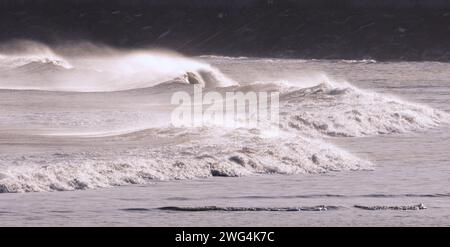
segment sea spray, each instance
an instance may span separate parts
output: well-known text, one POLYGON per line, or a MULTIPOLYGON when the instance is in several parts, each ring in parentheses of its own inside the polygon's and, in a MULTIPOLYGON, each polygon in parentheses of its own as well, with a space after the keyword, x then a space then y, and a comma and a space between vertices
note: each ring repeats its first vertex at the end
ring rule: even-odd
POLYGON ((358 89, 350 84, 329 78, 325 73, 310 77, 306 76, 300 81, 289 80, 280 75, 278 79, 251 83, 234 82, 211 65, 168 52, 141 50, 122 50, 95 47, 84 53, 81 48, 63 49, 35 49, 15 54, 11 52, 2 54, 0 59, 6 60, 18 55, 26 57, 28 62, 0 69, 1 81, 0 113, 1 137, 4 142, 0 156, 0 192, 11 192, 79 190, 134 184, 145 184, 155 180, 190 179, 217 176, 255 176, 265 174, 325 173, 335 171, 372 169, 374 164, 326 142, 328 137, 346 137, 401 133, 432 128, 448 121, 448 114, 426 106, 410 103, 393 97, 358 89), (216 92, 222 95, 239 92, 279 92, 279 131, 274 133, 262 126, 257 127, 222 124, 176 128, 170 125, 170 114, 174 107, 170 105, 170 97, 181 89, 192 95, 192 84, 201 84, 206 92, 216 92), (35 89, 30 91, 13 89, 35 89))
MULTIPOLYGON (((21 41, 14 45, 8 45, 16 48, 6 53, 0 53, 0 89, 40 90, 55 91, 90 92, 106 92, 144 88, 154 86, 160 83, 176 79, 180 82, 188 82, 181 79, 186 73, 194 73, 199 76, 204 87, 218 87, 236 85, 235 81, 229 78, 211 65, 171 52, 160 50, 120 50, 107 47, 97 47, 89 52, 83 51, 83 46, 62 47, 55 51, 45 45, 29 41, 21 41)), ((0 51, 7 49, 3 47, 0 51)))

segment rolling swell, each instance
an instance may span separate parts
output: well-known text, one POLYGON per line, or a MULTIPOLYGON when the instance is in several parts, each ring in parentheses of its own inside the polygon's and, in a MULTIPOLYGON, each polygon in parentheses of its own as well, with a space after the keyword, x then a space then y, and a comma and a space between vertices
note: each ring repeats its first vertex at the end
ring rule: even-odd
MULTIPOLYGON (((70 64, 71 68, 60 68, 57 61, 49 62, 30 62, 5 70, 22 74, 16 81, 1 81, 2 87, 12 89, 14 85, 30 86, 39 92, 12 90, 12 99, 1 109, 8 114, 1 114, 2 122, 8 129, 23 125, 30 129, 40 127, 50 131, 49 135, 21 133, 21 137, 10 135, 0 140, 9 144, 24 145, 28 141, 51 146, 60 144, 75 148, 57 150, 50 148, 35 153, 5 152, 0 155, 0 192, 27 192, 81 190, 133 184, 147 184, 155 180, 190 179, 218 176, 228 177, 273 174, 315 174, 336 171, 373 169, 373 164, 328 143, 324 137, 347 137, 402 133, 435 127, 448 121, 448 114, 425 106, 406 102, 392 97, 361 90, 347 83, 338 82, 326 77, 319 81, 312 81, 304 85, 288 84, 275 82, 240 85, 235 84, 219 71, 208 64, 183 57, 145 51, 114 51, 97 60, 92 57, 57 56, 70 64), (178 77, 187 71, 197 71, 209 83, 213 90, 224 93, 229 90, 240 91, 280 91, 280 127, 280 132, 276 134, 270 132, 270 128, 238 128, 216 125, 194 128, 174 128, 169 125, 169 118, 163 125, 156 125, 152 110, 144 107, 154 104, 158 107, 157 95, 149 93, 155 90, 165 96, 179 89, 176 85, 189 83, 178 77), (49 74, 55 80, 50 83, 40 78, 40 70, 52 70, 56 67, 59 72, 49 74), (111 133, 107 135, 84 136, 82 131, 90 128, 111 133), (68 78, 75 75, 90 79, 93 84, 72 83, 68 78), (118 68, 115 72, 121 79, 117 85, 102 70, 109 71, 118 68), (135 125, 131 120, 136 120, 142 116, 143 125, 135 125), (32 108, 33 96, 41 108, 32 108), (60 129, 74 132, 69 134, 56 132, 60 129), (136 106, 143 107, 142 112, 134 112, 136 106), (157 80, 147 80, 155 72, 157 80), (91 73, 83 71, 92 65, 91 73), (32 81, 23 78, 36 76, 32 81), (170 78, 163 84, 162 78, 170 78), (145 98, 144 104, 137 104, 145 98), (100 109, 92 112, 87 110, 100 109)), ((170 109, 163 113, 169 115, 170 109)))
POLYGON ((409 210, 423 210, 428 208, 424 206, 426 205, 420 204, 416 204, 418 205, 397 206, 368 206, 358 205, 354 205, 355 208, 366 210, 373 210, 371 211, 378 210, 402 210, 400 211, 409 210))
MULTIPOLYGON (((262 211, 275 212, 282 212, 305 211, 320 211, 339 210, 345 207, 339 206, 320 205, 318 206, 294 207, 224 207, 214 206, 192 207, 175 207, 177 206, 162 207, 158 208, 159 210, 172 211, 196 212, 213 211, 240 212, 245 211, 254 211, 258 212, 262 211)), ((422 204, 415 205, 410 205, 388 206, 372 206, 354 205, 353 207, 357 209, 366 210, 376 211, 381 210, 396 210, 400 211, 415 210, 423 210, 428 208, 422 204)))
POLYGON ((184 211, 191 212, 214 211, 223 211, 231 212, 254 211, 259 211, 280 212, 287 211, 285 212, 298 211, 321 211, 336 210, 340 208, 337 206, 331 206, 319 205, 321 206, 301 207, 220 207, 216 206, 194 207, 162 207, 157 209, 168 211, 184 211))

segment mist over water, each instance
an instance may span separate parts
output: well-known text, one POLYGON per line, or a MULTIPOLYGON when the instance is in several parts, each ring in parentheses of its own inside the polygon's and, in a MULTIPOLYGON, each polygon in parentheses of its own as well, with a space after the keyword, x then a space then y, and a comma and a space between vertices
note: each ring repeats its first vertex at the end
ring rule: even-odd
POLYGON ((119 50, 104 46, 99 46, 89 43, 58 47, 56 51, 45 45, 29 41, 20 41, 0 46, 0 65, 2 70, 0 88, 5 89, 22 89, 56 91, 100 92, 126 90, 149 87, 181 77, 187 72, 207 74, 209 79, 201 82, 206 87, 235 85, 234 81, 221 74, 218 70, 205 63, 184 57, 174 52, 159 50, 119 50))
MULTIPOLYGON (((271 59, 254 61, 246 58, 189 58, 167 51, 143 50, 119 50, 93 44, 51 47, 26 41, 3 45, 0 51, 0 141, 0 192, 25 192, 79 190, 134 184, 146 184, 156 180, 191 179, 215 176, 250 176, 272 174, 324 173, 333 171, 374 169, 377 165, 329 143, 329 138, 338 137, 348 138, 402 133, 433 128, 449 121, 448 114, 423 105, 407 102, 398 98, 360 89, 341 79, 334 79, 322 71, 292 70, 288 73, 278 73, 275 67, 269 76, 258 67, 273 64, 271 59), (185 75, 192 72, 206 92, 213 91, 223 95, 229 92, 280 92, 279 107, 280 121, 277 132, 272 132, 264 126, 247 127, 238 125, 218 124, 207 126, 177 128, 170 123, 170 115, 175 106, 169 103, 174 92, 184 91, 192 95, 193 84, 185 75), (239 72, 247 74, 245 79, 229 68, 240 63, 239 72), (224 72, 211 65, 207 61, 214 61, 224 72), (246 67, 257 65, 250 70, 246 67)), ((310 61, 280 61, 276 63, 296 64, 307 63, 310 61)), ((366 63, 368 61, 352 61, 351 63, 366 63)))

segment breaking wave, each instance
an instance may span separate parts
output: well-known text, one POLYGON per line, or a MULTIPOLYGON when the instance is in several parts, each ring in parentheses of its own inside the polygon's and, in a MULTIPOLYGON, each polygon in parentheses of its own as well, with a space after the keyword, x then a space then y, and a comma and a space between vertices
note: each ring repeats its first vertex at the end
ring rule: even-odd
MULTIPOLYGON (((205 178, 215 176, 246 176, 262 174, 277 174, 322 173, 332 171, 371 169, 372 163, 360 159, 342 150, 321 141, 292 136, 272 138, 261 137, 259 131, 241 129, 223 133, 223 129, 199 129, 194 131, 174 130, 170 134, 160 130, 140 132, 140 138, 145 139, 151 136, 166 136, 171 135, 178 140, 184 139, 189 141, 155 148, 137 147, 113 152, 104 150, 100 152, 87 151, 76 153, 57 153, 21 155, 2 155, 1 163, 10 165, 0 170, 0 192, 21 192, 54 191, 86 189, 132 184, 144 184, 154 180, 205 178)), ((128 135, 121 138, 137 138, 136 135, 128 135)))
POLYGON ((48 148, 38 152, 5 152, 0 155, 0 192, 27 192, 80 190, 134 184, 144 184, 156 180, 205 178, 215 176, 252 176, 266 174, 276 174, 323 173, 333 171, 358 170, 371 170, 375 165, 326 142, 326 137, 352 137, 409 132, 435 127, 450 120, 447 114, 426 106, 410 103, 393 97, 362 90, 344 82, 337 82, 325 76, 302 84, 290 81, 280 82, 258 82, 240 85, 209 64, 174 54, 152 51, 110 51, 101 53, 74 55, 54 51, 48 48, 37 47, 26 53, 0 54, 0 88, 14 90, 14 94, 7 94, 0 116, 3 132, 13 129, 17 131, 5 134, 6 139, 23 145, 48 144, 48 148), (170 96, 172 92, 190 89, 191 84, 201 83, 206 89, 224 93, 230 91, 280 91, 280 120, 278 132, 272 133, 270 128, 251 128, 219 126, 176 128, 170 126, 170 96), (37 90, 28 92, 21 89, 37 90), (53 148, 59 145, 63 148, 53 148))
POLYGON ((61 56, 57 54, 49 47, 39 43, 30 41, 16 41, 16 42, 4 44, 0 45, 0 71, 4 72, 5 70, 18 68, 23 67, 29 65, 41 65, 42 72, 45 71, 46 67, 45 65, 52 66, 56 66, 62 68, 69 69, 73 67, 68 61, 61 56))
POLYGON ((406 102, 391 96, 386 96, 375 93, 362 90, 349 85, 342 87, 336 87, 325 82, 313 87, 291 91, 281 95, 282 106, 280 110, 280 116, 283 127, 296 130, 307 136, 315 136, 318 134, 335 137, 353 137, 386 134, 401 133, 422 130, 435 127, 450 120, 447 113, 422 105, 406 102))
POLYGON ((103 48, 98 48, 99 52, 78 55, 71 51, 69 55, 56 55, 56 52, 41 44, 27 42, 19 47, 35 47, 35 49, 8 54, 0 54, 0 89, 33 90, 83 92, 107 92, 151 87, 166 81, 174 80, 181 82, 190 83, 184 77, 188 71, 196 75, 199 83, 206 87, 220 87, 236 85, 236 82, 229 78, 213 67, 208 64, 173 53, 155 50, 123 51, 103 48))

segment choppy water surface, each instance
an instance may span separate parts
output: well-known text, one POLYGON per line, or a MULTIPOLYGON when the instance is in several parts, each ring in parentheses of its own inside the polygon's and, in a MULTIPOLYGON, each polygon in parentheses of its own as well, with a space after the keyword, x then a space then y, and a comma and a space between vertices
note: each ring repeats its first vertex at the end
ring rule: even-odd
POLYGON ((165 70, 153 78, 158 57, 152 53, 120 53, 98 60, 51 55, 48 50, 44 57, 31 57, 3 56, 0 89, 0 192, 0 225, 128 225, 151 226, 217 226, 254 225, 269 226, 400 225, 450 225, 450 167, 448 114, 450 97, 450 65, 443 63, 422 62, 418 63, 381 63, 373 61, 316 61, 232 58, 208 56, 190 59, 163 55, 165 70), (181 72, 194 70, 209 74, 203 82, 210 91, 280 91, 280 135, 271 135, 264 129, 231 128, 222 126, 180 129, 169 127, 170 97, 174 91, 190 90, 190 86, 177 79, 181 72), (117 59, 132 61, 134 68, 123 67, 117 59), (78 87, 76 81, 85 77, 92 80, 78 87), (107 68, 114 70, 119 75, 112 75, 107 68))

